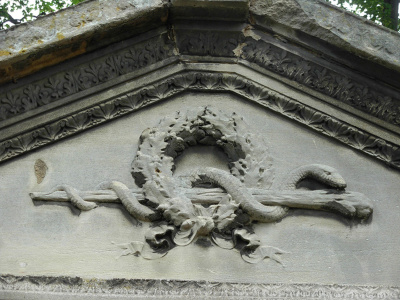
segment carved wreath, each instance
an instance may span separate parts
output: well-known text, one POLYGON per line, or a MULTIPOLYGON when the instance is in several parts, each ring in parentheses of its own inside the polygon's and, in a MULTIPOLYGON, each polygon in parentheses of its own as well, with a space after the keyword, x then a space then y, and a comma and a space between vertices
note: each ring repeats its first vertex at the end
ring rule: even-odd
MULTIPOLYGON (((276 189, 270 189, 274 178, 271 158, 263 139, 249 132, 248 127, 244 121, 234 113, 229 116, 218 110, 208 107, 202 107, 162 119, 158 127, 144 130, 141 136, 138 150, 132 165, 132 174, 138 187, 141 188, 145 201, 139 201, 135 194, 122 183, 114 181, 101 183, 99 189, 112 190, 132 216, 139 220, 154 223, 145 236, 145 242, 134 242, 118 245, 125 250, 123 254, 140 254, 143 258, 152 259, 162 257, 173 247, 188 245, 200 236, 209 236, 216 245, 228 249, 238 248, 242 257, 247 262, 254 263, 268 257, 280 263, 279 255, 286 252, 273 247, 263 246, 251 227, 254 221, 263 222, 274 222, 280 220, 287 214, 289 207, 328 210, 350 217, 367 218, 372 212, 372 202, 360 193, 344 192, 346 184, 341 175, 332 167, 316 164, 303 166, 293 170, 276 189), (189 147, 197 145, 216 146, 221 148, 228 158, 229 172, 214 168, 202 168, 182 177, 174 176, 174 159, 189 147), (296 190, 298 183, 309 176, 327 185, 332 190, 306 191, 296 190), (219 195, 203 198, 201 196, 193 197, 192 189, 204 182, 223 189, 219 195)), ((72 203, 82 210, 89 210, 97 207, 95 203, 84 200, 79 191, 71 187, 63 185, 55 188, 65 192, 72 203)), ((32 195, 32 199, 43 200, 37 195, 32 195)))

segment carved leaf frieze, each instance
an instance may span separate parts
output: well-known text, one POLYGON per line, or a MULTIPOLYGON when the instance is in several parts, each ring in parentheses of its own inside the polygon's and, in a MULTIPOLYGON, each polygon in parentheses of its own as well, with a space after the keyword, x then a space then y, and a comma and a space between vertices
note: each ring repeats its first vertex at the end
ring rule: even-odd
POLYGON ((116 98, 111 99, 105 102, 58 121, 48 124, 44 127, 24 134, 18 137, 0 143, 0 161, 6 160, 25 152, 105 122, 112 119, 129 113, 156 102, 185 91, 202 91, 207 90, 231 92, 237 94, 310 127, 324 134, 332 137, 352 147, 375 157, 396 168, 400 168, 400 148, 379 138, 364 132, 314 109, 299 103, 295 100, 277 93, 259 84, 250 81, 240 75, 205 72, 187 72, 183 74, 178 74, 160 82, 116 98))
POLYGON ((64 73, 60 73, 39 81, 24 88, 17 89, 2 95, 0 93, 0 121, 10 118, 24 112, 37 108, 87 89, 133 71, 150 65, 163 60, 173 55, 173 46, 164 34, 159 38, 154 38, 141 44, 135 45, 129 48, 118 51, 112 54, 81 65, 64 73))
POLYGON ((400 100, 386 96, 374 90, 343 75, 318 65, 314 62, 308 61, 294 54, 267 43, 261 40, 255 41, 254 39, 246 38, 245 45, 242 50, 242 57, 248 61, 270 70, 309 87, 317 90, 347 104, 370 114, 378 118, 395 125, 400 125, 400 100))
MULTIPOLYGON (((385 121, 395 125, 400 125, 400 100, 384 95, 370 87, 294 54, 261 40, 257 41, 249 37, 245 38, 237 32, 195 31, 177 30, 178 47, 181 54, 208 56, 235 57, 234 51, 239 45, 243 45, 241 57, 246 60, 316 90, 385 121)), ((55 75, 25 87, 14 90, 0 96, 0 121, 47 104, 76 93, 95 86, 125 74, 163 60, 174 55, 174 46, 164 33, 160 38, 156 38, 84 64, 66 72, 55 75)), ((206 77, 201 78, 203 88, 209 89, 213 87, 206 77)))

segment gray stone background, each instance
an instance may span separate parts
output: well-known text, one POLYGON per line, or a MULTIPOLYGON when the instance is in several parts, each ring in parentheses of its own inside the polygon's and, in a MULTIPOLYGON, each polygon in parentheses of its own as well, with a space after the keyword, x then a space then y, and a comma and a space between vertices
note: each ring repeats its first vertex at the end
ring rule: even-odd
MULTIPOLYGON (((364 155, 278 115, 233 95, 208 93, 204 94, 193 94, 187 93, 78 135, 48 146, 2 165, 0 181, 0 231, 0 265, 2 274, 25 275, 74 276, 104 278, 173 279, 265 283, 306 283, 399 286, 400 245, 399 220, 399 173, 364 155), (267 260, 254 265, 243 262, 238 252, 215 247, 203 247, 198 244, 174 248, 162 259, 150 261, 134 256, 124 256, 117 259, 122 250, 112 243, 127 243, 131 241, 143 241, 143 235, 149 223, 140 225, 117 204, 102 205, 94 210, 81 213, 67 204, 59 205, 55 204, 35 205, 29 197, 31 191, 48 191, 58 184, 68 184, 80 190, 91 190, 102 181, 113 179, 121 181, 129 187, 135 187, 129 168, 137 150, 139 136, 145 128, 155 126, 162 117, 191 106, 211 105, 229 113, 234 111, 243 116, 253 132, 263 136, 269 145, 276 173, 274 183, 278 184, 284 175, 297 166, 313 163, 325 164, 336 168, 348 183, 347 190, 364 193, 374 202, 374 212, 371 219, 362 224, 329 213, 300 210, 296 210, 280 222, 272 224, 256 224, 254 228, 264 244, 276 247, 291 253, 282 255, 283 265, 267 260), (37 184, 33 165, 37 159, 42 159, 49 167, 42 184, 37 184)), ((204 165, 228 169, 223 154, 212 148, 206 149, 196 147, 186 151, 177 161, 175 176, 204 165)))

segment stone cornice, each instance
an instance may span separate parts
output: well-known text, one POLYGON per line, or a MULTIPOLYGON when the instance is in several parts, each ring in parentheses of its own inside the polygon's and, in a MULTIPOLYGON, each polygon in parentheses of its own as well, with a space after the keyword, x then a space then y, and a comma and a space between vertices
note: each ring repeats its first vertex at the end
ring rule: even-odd
POLYGON ((161 0, 138 0, 134 1, 124 0, 113 1, 97 0, 89 0, 75 6, 41 17, 34 21, 22 24, 0 32, 0 84, 12 81, 16 81, 20 78, 36 72, 42 69, 69 59, 101 48, 110 44, 118 42, 157 27, 166 22, 168 16, 167 1, 161 0))
POLYGON ((95 299, 106 297, 114 299, 152 299, 156 298, 173 299, 271 299, 286 299, 328 300, 333 299, 398 299, 400 295, 400 288, 392 287, 343 285, 301 284, 272 284, 215 282, 201 281, 163 280, 137 279, 87 279, 76 277, 24 276, 0 275, 0 297, 10 299, 18 299, 28 297, 34 299, 67 299, 85 297, 85 299, 95 299))
POLYGON ((287 51, 270 43, 261 40, 255 41, 254 39, 246 38, 245 45, 242 50, 242 57, 246 60, 283 76, 291 80, 301 84, 335 99, 343 103, 366 113, 372 116, 391 124, 398 126, 400 125, 400 102, 399 95, 394 94, 394 96, 387 94, 381 90, 370 80, 366 80, 356 76, 351 76, 351 72, 342 72, 332 69, 314 61, 305 58, 295 52, 287 51))
POLYGON ((77 5, 40 18, 34 21, 0 31, 0 84, 17 80, 47 67, 137 35, 164 24, 172 25, 175 20, 187 19, 192 20, 244 21, 248 18, 247 22, 267 29, 282 36, 323 52, 314 42, 320 41, 326 45, 336 47, 363 58, 371 63, 400 72, 400 34, 330 5, 321 0, 283 0, 275 1, 251 0, 180 1, 154 0, 120 0, 116 1, 90 0, 77 5), (305 36, 315 38, 309 41, 305 36), (100 27, 102 34, 97 34, 100 27))
POLYGON ((298 84, 321 95, 326 95, 331 104, 357 115, 398 134, 400 133, 400 92, 366 77, 326 61, 297 47, 271 39, 269 35, 242 25, 237 24, 224 30, 180 26, 171 31, 162 31, 117 50, 111 49, 106 54, 96 58, 89 57, 81 63, 76 64, 32 82, 13 89, 9 89, 0 94, 0 128, 4 128, 25 118, 36 114, 63 104, 64 99, 75 95, 131 73, 158 63, 165 64, 166 60, 173 57, 184 60, 206 61, 212 58, 228 58, 234 63, 247 62, 285 78, 292 84, 298 84))
POLYGON ((315 0, 279 0, 275 1, 253 0, 250 3, 250 19, 252 23, 263 27, 273 31, 278 34, 302 43, 308 44, 319 40, 323 42, 354 54, 397 71, 400 71, 400 34, 397 32, 376 24, 366 19, 329 4, 325 1, 315 0), (307 41, 306 36, 316 38, 312 41, 307 41))
MULTIPOLYGON (((236 20, 209 22, 204 20, 198 24, 185 20, 164 26, 120 43, 109 46, 90 54, 86 54, 26 78, 14 85, 8 83, 0 93, 0 161, 4 161, 31 150, 136 110, 142 107, 185 91, 221 91, 233 93, 260 104, 379 159, 396 168, 400 168, 399 138, 400 134, 400 93, 399 89, 327 59, 299 45, 236 20), (218 64, 244 65, 256 71, 276 78, 285 84, 314 97, 339 111, 343 111, 360 119, 359 124, 371 124, 371 126, 359 125, 331 116, 325 112, 275 92, 239 74, 188 71, 167 80, 156 78, 151 83, 139 82, 142 74, 156 72, 169 64, 178 62, 187 66, 193 63, 209 61, 218 64), (130 82, 136 88, 117 93, 109 93, 100 100, 89 100, 91 96, 125 83, 130 82), (74 109, 66 109, 72 103, 76 104, 74 109), (190 79, 191 75, 197 78, 193 83, 190 79), (214 83, 208 87, 208 80, 214 83)), ((245 1, 224 1, 231 8, 237 5, 243 9, 245 1)), ((154 6, 142 2, 143 13, 154 6)), ((100 0, 84 2, 83 8, 88 9, 85 5, 92 5, 100 0)), ((131 6, 127 4, 124 10, 128 17, 131 6)), ((161 0, 159 10, 166 9, 161 0)), ((284 0, 286 4, 294 0, 284 0)), ((123 5, 124 1, 120 1, 118 5, 123 5)), ((115 16, 115 23, 120 19, 115 16)))
POLYGON ((369 133, 341 121, 315 109, 274 91, 269 88, 248 79, 240 75, 220 72, 185 71, 169 77, 138 89, 107 100, 101 103, 72 114, 56 121, 50 122, 38 128, 2 142, 0 146, 0 161, 4 161, 30 151, 122 116, 133 112, 152 104, 188 91, 205 92, 230 92, 256 103, 285 116, 323 134, 335 139, 351 147, 376 158, 395 168, 400 170, 400 148, 397 146, 369 133))
POLYGON ((23 113, 34 111, 36 109, 43 108, 70 96, 100 85, 127 74, 164 60, 169 57, 173 56, 174 47, 164 32, 155 37, 140 41, 130 46, 84 62, 57 72, 56 73, 34 82, 0 94, 0 120, 4 124, 0 124, 0 128, 10 123, 17 122, 24 117, 23 113), (22 118, 17 118, 20 114, 22 118))

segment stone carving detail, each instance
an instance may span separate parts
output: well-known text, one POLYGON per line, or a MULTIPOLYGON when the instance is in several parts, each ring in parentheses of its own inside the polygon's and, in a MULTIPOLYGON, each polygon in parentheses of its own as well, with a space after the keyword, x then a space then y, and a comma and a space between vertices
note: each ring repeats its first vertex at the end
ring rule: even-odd
POLYGON ((94 60, 89 63, 82 64, 64 73, 57 74, 48 78, 8 93, 0 95, 0 121, 10 118, 24 112, 43 106, 79 92, 93 87, 123 75, 145 67, 165 59, 173 55, 173 47, 167 38, 165 34, 160 37, 126 49, 121 50, 111 55, 99 58, 94 60))
POLYGON ((242 50, 242 57, 247 60, 265 68, 318 91, 336 99, 360 110, 368 113, 378 118, 395 125, 400 125, 400 100, 389 97, 376 91, 372 88, 357 82, 343 75, 318 65, 299 56, 260 40, 256 41, 250 38, 246 38, 245 45, 242 50))
POLYGON ((70 116, 46 125, 40 128, 0 143, 0 161, 4 161, 29 151, 121 116, 137 110, 148 105, 186 91, 224 91, 231 92, 286 116, 322 133, 380 160, 393 167, 400 169, 400 148, 386 141, 347 124, 305 105, 299 103, 295 100, 272 91, 266 87, 248 80, 240 75, 206 72, 188 72, 183 74, 178 74, 167 79, 119 97, 111 99, 101 104, 79 112, 70 116))
POLYGON ((164 280, 124 279, 110 279, 106 280, 94 279, 85 279, 78 277, 19 276, 3 275, 0 279, 0 296, 7 298, 7 292, 31 293, 40 294, 64 295, 68 297, 80 295, 83 297, 92 295, 113 297, 128 295, 133 299, 154 299, 154 297, 161 297, 182 299, 182 297, 194 299, 202 299, 212 297, 212 299, 242 298, 251 299, 289 299, 293 300, 300 299, 313 299, 317 300, 338 299, 398 299, 400 295, 400 289, 395 287, 369 286, 334 285, 308 284, 268 284, 246 283, 233 283, 198 281, 164 280))
POLYGON ((257 41, 249 37, 245 38, 237 32, 192 31, 188 34, 183 30, 177 30, 178 46, 167 38, 167 34, 163 34, 160 39, 154 38, 149 41, 81 65, 69 71, 52 76, 46 79, 0 95, 0 121, 11 118, 22 113, 50 103, 95 86, 120 76, 168 58, 174 56, 174 47, 178 48, 181 54, 188 55, 232 57, 236 57, 235 49, 241 48, 241 58, 316 90, 380 119, 395 125, 400 125, 400 99, 393 98, 383 94, 371 86, 366 85, 341 74, 319 65, 262 40, 257 41))
MULTIPOLYGON (((284 217, 290 207, 331 211, 345 216, 364 219, 369 217, 372 212, 372 202, 362 194, 344 191, 346 184, 341 175, 332 167, 316 164, 303 166, 293 170, 283 182, 280 190, 269 190, 274 178, 271 158, 266 145, 249 131, 244 121, 234 113, 230 116, 209 107, 190 110, 184 113, 179 112, 173 117, 165 117, 156 128, 147 129, 141 134, 139 148, 132 164, 132 174, 140 191, 132 191, 122 183, 114 181, 101 183, 97 189, 112 191, 131 215, 139 220, 149 222, 159 222, 146 233, 145 243, 135 242, 117 245, 125 250, 121 255, 138 254, 147 259, 163 257, 172 247, 188 245, 200 236, 209 236, 216 245, 226 249, 238 249, 246 262, 255 263, 267 258, 280 262, 280 255, 287 252, 270 246, 263 246, 252 229, 252 221, 268 223, 280 220, 284 217), (189 147, 197 144, 220 147, 228 157, 230 172, 212 168, 202 168, 182 177, 174 176, 174 159, 189 147), (216 193, 225 195, 221 198, 206 194, 199 200, 190 196, 191 189, 203 183, 211 184, 218 188, 223 188, 216 193), (312 178, 325 184, 332 191, 295 191, 300 181, 306 178, 312 178), (135 193, 142 193, 146 203, 140 202, 135 193)), ((76 189, 63 185, 57 187, 49 194, 35 193, 30 196, 35 200, 60 200, 59 194, 51 194, 55 191, 64 191, 63 200, 69 201, 81 210, 92 210, 97 204, 85 200, 76 189)), ((89 198, 96 201, 99 191, 89 198)))

